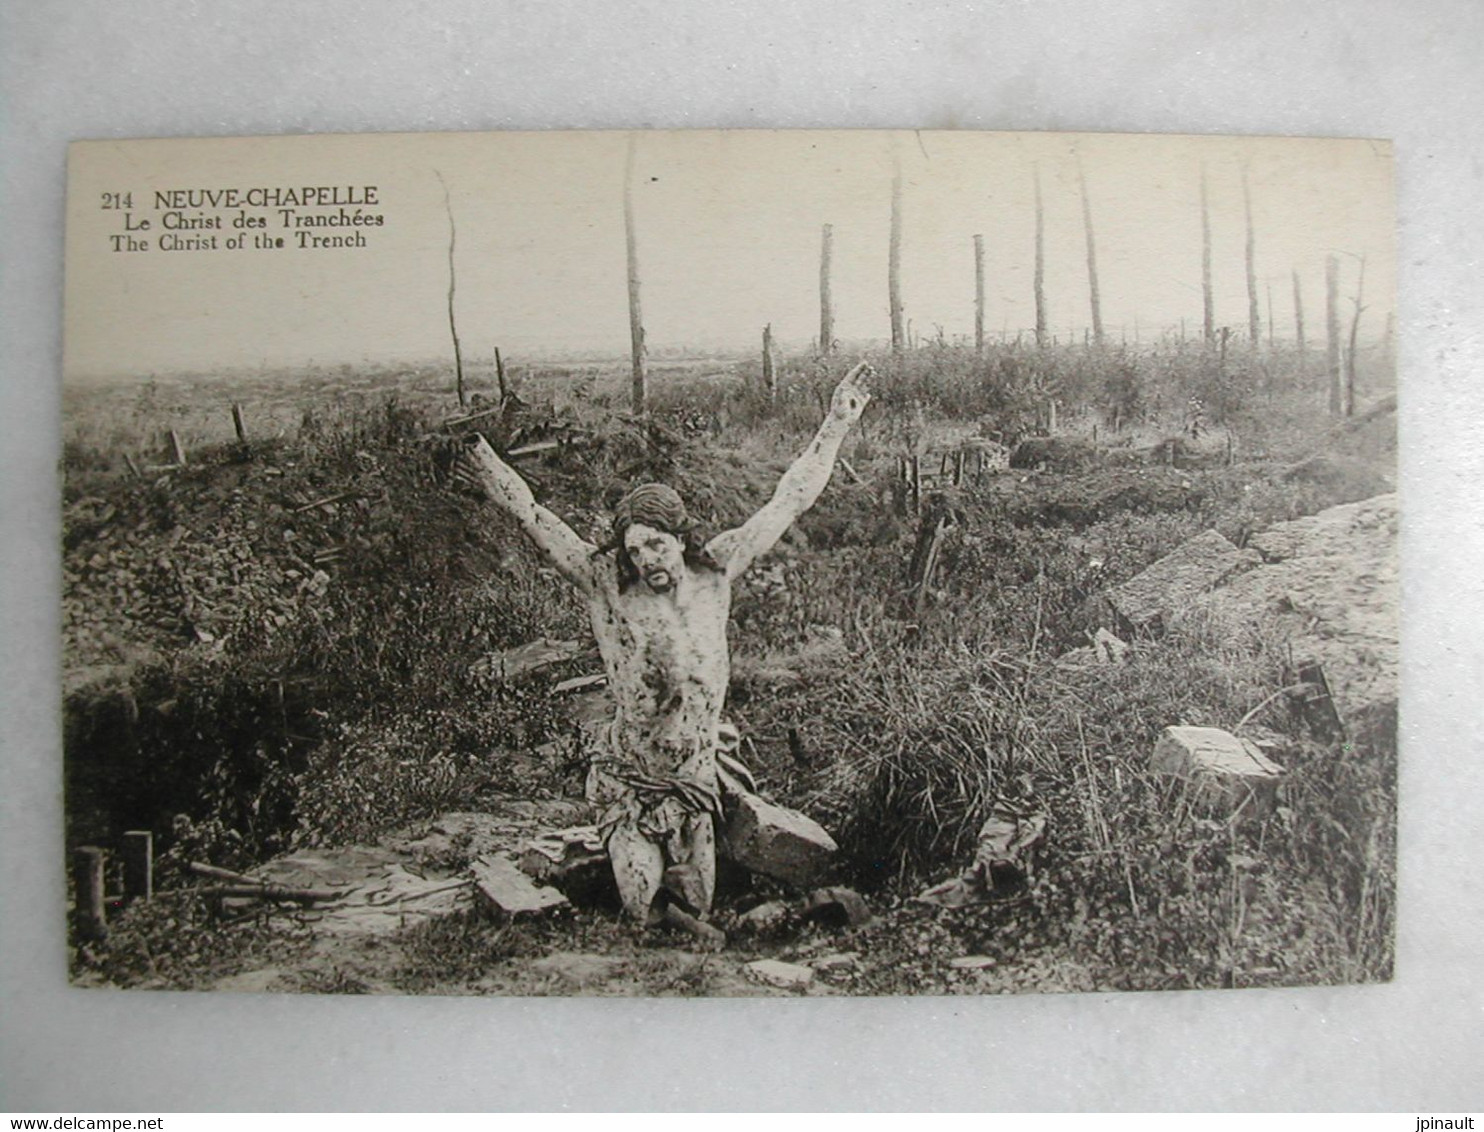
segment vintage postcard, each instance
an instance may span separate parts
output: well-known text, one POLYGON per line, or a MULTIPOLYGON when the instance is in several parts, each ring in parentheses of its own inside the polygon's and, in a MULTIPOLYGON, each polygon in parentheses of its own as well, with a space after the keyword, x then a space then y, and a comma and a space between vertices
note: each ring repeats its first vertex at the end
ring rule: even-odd
POLYGON ((69 970, 79 986, 331 993, 670 995, 879 995, 1294 986, 1388 980, 1393 970, 1398 638, 1394 212, 1390 145, 1366 140, 922 132, 692 132, 326 136, 77 142, 70 152, 66 245, 62 573, 69 970))

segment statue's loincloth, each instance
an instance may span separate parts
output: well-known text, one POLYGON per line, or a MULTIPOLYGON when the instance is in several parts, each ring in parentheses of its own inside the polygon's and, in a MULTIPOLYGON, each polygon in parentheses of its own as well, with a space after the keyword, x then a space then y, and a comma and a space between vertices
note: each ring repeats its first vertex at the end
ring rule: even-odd
POLYGON ((684 832, 691 820, 698 815, 721 816, 721 800, 717 779, 714 744, 697 744, 697 749, 678 762, 673 771, 646 770, 622 749, 615 723, 598 734, 586 784, 587 798, 598 809, 597 830, 605 842, 619 826, 631 827, 650 840, 661 841, 684 832))

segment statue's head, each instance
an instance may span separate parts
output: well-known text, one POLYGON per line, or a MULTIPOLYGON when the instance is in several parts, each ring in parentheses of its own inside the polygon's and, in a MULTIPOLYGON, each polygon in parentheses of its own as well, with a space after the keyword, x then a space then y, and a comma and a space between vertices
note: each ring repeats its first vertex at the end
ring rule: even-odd
POLYGON ((686 568, 719 569, 718 565, 705 549, 705 542, 677 492, 665 484, 649 483, 636 488, 623 497, 615 509, 612 537, 604 549, 615 551, 621 590, 641 581, 653 592, 664 593, 674 590, 686 568))

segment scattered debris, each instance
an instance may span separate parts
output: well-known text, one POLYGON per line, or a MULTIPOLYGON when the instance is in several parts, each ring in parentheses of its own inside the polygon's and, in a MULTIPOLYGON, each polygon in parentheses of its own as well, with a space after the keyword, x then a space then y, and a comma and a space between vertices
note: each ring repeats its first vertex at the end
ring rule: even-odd
POLYGON ((996 966, 996 960, 990 956, 975 955, 957 957, 949 961, 949 966, 954 969, 961 970, 977 970, 990 968, 996 966))
POLYGON ((792 990, 802 990, 808 986, 813 978, 814 972, 810 967, 769 959, 753 961, 745 965, 744 969, 750 976, 759 981, 778 988, 792 990))
POLYGON ((1164 630, 1171 614, 1241 570, 1257 565, 1262 560, 1255 551, 1238 549, 1216 530, 1206 530, 1128 581, 1106 593, 1105 597, 1125 635, 1158 634, 1164 630))
POLYGON ((607 677, 603 673, 565 679, 552 687, 553 694, 562 694, 586 692, 606 687, 607 677))
POLYGON ((827 973, 843 970, 858 965, 860 958, 860 953, 856 951, 830 953, 819 957, 811 961, 811 966, 817 973, 827 973))
POLYGON ((724 799, 725 815, 724 846, 727 857, 749 870, 803 888, 819 881, 833 862, 839 847, 824 829, 807 816, 766 801, 754 794, 731 795, 724 799))
POLYGON ((1283 769, 1266 757, 1255 743, 1217 728, 1182 726, 1165 727, 1151 755, 1150 768, 1157 773, 1171 775, 1191 782, 1202 800, 1240 810, 1246 808, 1271 806, 1275 799, 1275 787, 1284 775, 1283 769))
POLYGON ((1033 852, 1044 841, 1047 822, 1046 815, 1038 813, 1020 813, 1003 806, 996 809, 981 828, 973 862, 958 876, 925 890, 916 899, 921 902, 943 907, 955 908, 988 902, 996 892, 1012 891, 1025 884, 1030 874, 1033 852))
POLYGON ((476 891, 486 906, 498 915, 512 916, 525 913, 540 914, 569 904, 567 898, 559 889, 538 886, 521 870, 513 859, 507 856, 481 858, 471 866, 476 891))
POLYGON ((515 683, 545 668, 576 658, 582 654, 583 647, 580 641, 540 638, 524 645, 491 654, 480 666, 494 679, 502 683, 515 683))

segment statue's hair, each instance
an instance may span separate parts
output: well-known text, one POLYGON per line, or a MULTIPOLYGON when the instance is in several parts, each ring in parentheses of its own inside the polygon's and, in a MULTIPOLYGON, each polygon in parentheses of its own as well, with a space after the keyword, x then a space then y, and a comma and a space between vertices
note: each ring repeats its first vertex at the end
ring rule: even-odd
POLYGON ((695 522, 690 518, 678 493, 665 484, 648 483, 636 488, 621 499, 615 510, 610 540, 599 548, 599 553, 614 551, 619 576, 620 590, 625 590, 639 580, 639 572, 626 548, 625 538, 628 528, 637 523, 652 527, 679 538, 682 544, 683 561, 692 568, 721 571, 722 567, 706 549, 707 540, 695 522))

